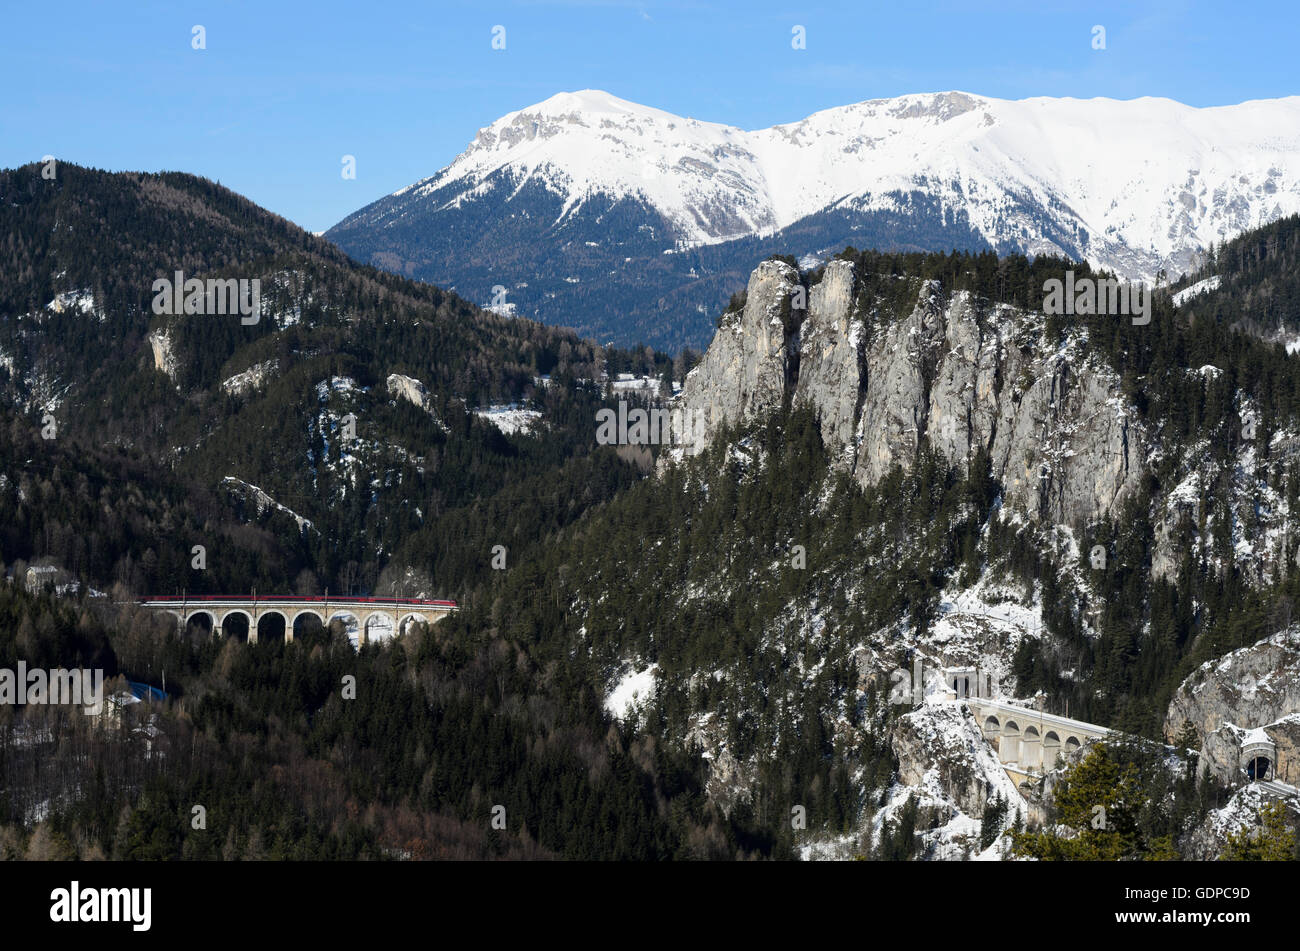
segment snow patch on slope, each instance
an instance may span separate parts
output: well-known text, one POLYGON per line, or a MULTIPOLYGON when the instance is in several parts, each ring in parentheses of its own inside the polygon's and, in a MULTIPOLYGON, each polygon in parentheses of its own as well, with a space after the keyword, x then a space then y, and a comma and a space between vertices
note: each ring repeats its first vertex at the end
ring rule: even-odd
POLYGON ((652 664, 638 671, 634 666, 616 680, 607 693, 604 706, 611 715, 621 721, 625 721, 635 714, 639 705, 647 701, 653 696, 658 668, 656 664, 652 664))
POLYGON ((1177 307, 1182 306, 1186 301, 1218 288, 1221 280, 1218 274, 1195 283, 1172 295, 1172 302, 1177 307))
POLYGON ((237 497, 254 503, 258 516, 262 515, 269 507, 287 515, 297 523, 301 532, 310 528, 314 530, 313 523, 287 507, 280 504, 267 493, 259 487, 232 476, 226 476, 221 481, 221 485, 229 490, 237 497))
POLYGON ((239 395, 260 388, 265 382, 269 375, 278 371, 279 361, 274 359, 253 365, 243 372, 233 375, 222 382, 221 386, 222 390, 231 395, 239 395))
POLYGON ((475 415, 493 424, 503 433, 507 435, 523 434, 529 432, 543 416, 540 411, 523 407, 517 403, 494 405, 474 411, 475 415))

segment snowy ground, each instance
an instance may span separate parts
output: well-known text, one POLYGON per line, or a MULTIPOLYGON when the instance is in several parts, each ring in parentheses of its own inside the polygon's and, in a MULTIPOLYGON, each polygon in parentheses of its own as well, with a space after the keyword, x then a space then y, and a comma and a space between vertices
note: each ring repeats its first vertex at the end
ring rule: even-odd
MULTIPOLYGON (((367 631, 368 640, 372 643, 386 641, 395 636, 396 630, 392 618, 382 615, 377 615, 370 619, 367 631)), ((351 638, 351 631, 348 636, 351 638)))
POLYGON ((1256 824, 1256 816, 1261 808, 1271 801, 1258 784, 1251 783, 1237 790, 1223 807, 1210 811, 1206 819, 1206 826, 1217 842, 1226 842, 1228 836, 1256 824))
POLYGON ((958 591, 945 590, 941 595, 938 618, 927 638, 927 645, 941 653, 945 662, 950 666, 978 663, 983 667, 1002 667, 1024 638, 1039 639, 1042 631, 1042 605, 1037 593, 1029 604, 1022 604, 1023 592, 985 579, 972 587, 958 591), (996 644, 997 650, 989 651, 996 644))
POLYGON ((1005 834, 999 835, 988 848, 981 851, 979 845, 981 823, 956 809, 946 799, 934 797, 927 791, 897 784, 891 788, 884 806, 873 816, 870 829, 808 842, 798 847, 797 854, 801 861, 847 861, 865 852, 866 836, 870 835, 873 847, 879 846, 886 823, 895 825, 911 794, 916 794, 920 811, 935 810, 948 818, 933 829, 918 830, 916 834, 921 843, 920 854, 930 861, 1003 861, 1009 856, 1010 838, 1005 834))
MULTIPOLYGON (((621 374, 610 384, 612 392, 619 395, 638 395, 652 398, 660 395, 661 381, 657 378, 645 376, 634 377, 630 374, 621 374)), ((673 388, 674 394, 680 390, 680 384, 674 381, 673 388)))
POLYGON ((346 636, 354 649, 359 649, 360 644, 359 629, 359 623, 355 618, 348 616, 337 618, 344 624, 346 636))
POLYGON ((620 720, 626 720, 635 713, 638 706, 653 695, 658 665, 653 664, 639 671, 634 666, 626 671, 613 685, 608 691, 605 700, 605 708, 611 715, 620 720))
POLYGON ((542 417, 541 411, 524 408, 518 403, 493 405, 485 409, 475 410, 474 414, 492 423, 503 433, 510 435, 529 432, 542 417))
POLYGON ((277 371, 279 366, 278 360, 272 360, 256 364, 243 371, 224 380, 221 385, 222 389, 229 394, 236 395, 261 386, 269 375, 277 371))
POLYGON ((1216 275, 1195 283, 1171 296, 1175 306, 1179 307, 1192 298, 1216 289, 1220 286, 1220 277, 1216 275))
POLYGON ((104 313, 96 311, 93 291, 88 288, 64 292, 58 295, 46 305, 46 309, 55 313, 75 313, 94 316, 102 322, 106 318, 104 313))

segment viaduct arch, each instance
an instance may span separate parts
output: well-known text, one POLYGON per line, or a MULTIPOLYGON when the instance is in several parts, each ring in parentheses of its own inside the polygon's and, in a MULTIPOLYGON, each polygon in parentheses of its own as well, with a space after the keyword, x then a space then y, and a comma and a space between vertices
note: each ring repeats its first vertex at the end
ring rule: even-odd
POLYGON ((996 700, 967 697, 965 701, 981 727, 985 740, 996 751, 999 760, 1009 771, 1023 774, 1040 773, 1053 768, 1059 756, 1067 756, 1085 744, 1104 737, 1113 731, 1104 727, 996 700))
POLYGON ((283 638, 286 643, 293 641, 296 623, 300 618, 310 615, 326 627, 335 618, 351 620, 357 629, 358 647, 368 643, 373 632, 387 631, 389 636, 398 636, 406 632, 412 621, 434 624, 458 608, 454 601, 429 599, 308 597, 274 596, 195 596, 142 598, 139 603, 148 609, 173 615, 183 632, 190 622, 201 617, 209 619, 213 637, 227 634, 227 621, 238 617, 247 623, 247 639, 249 643, 258 643, 262 620, 274 617, 283 623, 283 638))

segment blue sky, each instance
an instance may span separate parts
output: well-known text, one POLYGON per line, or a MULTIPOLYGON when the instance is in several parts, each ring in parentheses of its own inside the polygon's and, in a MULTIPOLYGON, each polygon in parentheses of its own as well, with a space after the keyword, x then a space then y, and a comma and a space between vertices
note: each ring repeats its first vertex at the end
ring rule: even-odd
POLYGON ((1163 96, 1200 106, 1300 94, 1295 50, 1300 38, 1300 8, 1291 2, 959 2, 737 3, 589 0, 442 2, 139 2, 119 2, 13 3, 4 12, 0 51, 0 167, 16 166, 52 153, 60 159, 112 170, 182 170, 210 177, 311 230, 322 230, 368 202, 439 170, 496 117, 566 90, 593 88, 680 114, 752 128, 790 121, 831 106, 906 93, 956 89, 1005 98, 1036 96, 1163 96), (340 176, 344 154, 356 156, 356 180, 340 176), (1106 50, 1092 50, 1093 25, 1106 27, 1106 50), (206 27, 206 50, 192 49, 192 26, 206 27), (805 26, 807 49, 791 49, 793 26, 805 26), (506 50, 492 50, 492 27, 505 26, 506 50))

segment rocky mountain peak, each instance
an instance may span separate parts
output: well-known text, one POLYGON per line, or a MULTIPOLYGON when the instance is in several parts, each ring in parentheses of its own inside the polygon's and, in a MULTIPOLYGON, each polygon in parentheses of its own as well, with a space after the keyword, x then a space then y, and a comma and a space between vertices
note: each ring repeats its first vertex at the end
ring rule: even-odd
POLYGON ((708 320, 754 261, 771 252, 823 256, 846 246, 954 248, 1068 256, 1148 283, 1195 269, 1210 246, 1300 209, 1300 96, 1205 110, 1168 100, 997 99, 956 91, 908 95, 829 108, 784 124, 753 130, 687 118, 594 89, 559 94, 496 119, 447 167, 348 216, 326 234, 360 260, 488 300, 492 286, 513 281, 518 314, 571 326, 600 339, 700 346, 707 340, 708 320), (620 290, 628 273, 638 273, 647 304, 620 290))

